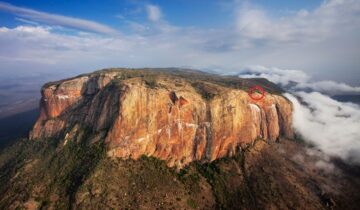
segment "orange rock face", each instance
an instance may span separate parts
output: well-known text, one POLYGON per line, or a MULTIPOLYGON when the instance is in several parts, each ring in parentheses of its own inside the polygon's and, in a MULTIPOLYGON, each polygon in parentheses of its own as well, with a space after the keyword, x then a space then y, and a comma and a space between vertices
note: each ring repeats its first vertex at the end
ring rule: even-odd
POLYGON ((205 83, 212 90, 217 90, 212 98, 205 98, 192 86, 191 82, 185 78, 176 78, 162 75, 156 78, 156 87, 149 87, 142 77, 124 78, 121 70, 87 75, 53 84, 46 85, 42 90, 41 109, 41 114, 30 134, 30 139, 39 139, 51 137, 64 138, 64 145, 68 141, 79 139, 85 132, 80 128, 87 128, 91 134, 87 137, 92 142, 104 139, 108 149, 108 156, 137 159, 143 155, 156 157, 167 161, 168 165, 181 167, 195 160, 211 161, 221 157, 233 155, 241 146, 251 143, 258 138, 275 142, 280 136, 291 138, 293 134, 291 127, 292 104, 282 96, 268 93, 264 99, 259 101, 252 100, 244 90, 231 88, 211 83, 205 83))

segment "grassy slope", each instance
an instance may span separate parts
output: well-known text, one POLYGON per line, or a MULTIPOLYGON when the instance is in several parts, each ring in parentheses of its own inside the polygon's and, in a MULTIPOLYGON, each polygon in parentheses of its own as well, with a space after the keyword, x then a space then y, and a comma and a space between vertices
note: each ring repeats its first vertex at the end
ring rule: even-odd
POLYGON ((302 151, 302 155, 307 156, 302 144, 286 140, 276 144, 268 145, 262 141, 258 141, 254 147, 246 149, 231 158, 226 158, 210 163, 201 164, 196 162, 179 171, 166 167, 165 162, 152 158, 144 157, 136 161, 132 160, 110 159, 104 156, 102 145, 67 144, 62 150, 56 149, 56 142, 50 140, 45 142, 22 141, 0 155, 0 192, 3 196, 0 200, 0 209, 6 209, 10 206, 20 206, 24 203, 46 208, 51 207, 58 209, 70 208, 91 209, 102 209, 106 208, 121 209, 259 209, 303 209, 305 205, 307 209, 355 209, 359 203, 357 190, 360 185, 358 178, 342 172, 340 177, 337 173, 326 173, 322 170, 312 167, 316 160, 310 160, 305 164, 300 164, 292 159, 292 155, 296 152, 302 151))

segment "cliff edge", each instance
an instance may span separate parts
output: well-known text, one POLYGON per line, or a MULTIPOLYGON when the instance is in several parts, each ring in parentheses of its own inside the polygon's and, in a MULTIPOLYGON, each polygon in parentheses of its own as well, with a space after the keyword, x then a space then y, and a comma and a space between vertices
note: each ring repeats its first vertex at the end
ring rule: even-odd
POLYGON ((108 156, 115 157, 138 159, 143 155, 156 157, 166 161, 169 166, 181 167, 195 160, 206 161, 212 161, 219 158, 233 155, 244 146, 260 139, 272 142, 277 140, 281 137, 292 138, 292 103, 281 95, 281 90, 267 80, 259 79, 245 79, 215 75, 196 71, 172 69, 107 69, 44 85, 40 105, 40 115, 38 119, 30 133, 30 140, 45 141, 49 138, 59 138, 64 146, 71 141, 77 142, 86 140, 89 144, 103 140, 106 145, 108 156), (246 90, 254 85, 261 85, 267 92, 264 99, 257 101, 250 98, 246 90))

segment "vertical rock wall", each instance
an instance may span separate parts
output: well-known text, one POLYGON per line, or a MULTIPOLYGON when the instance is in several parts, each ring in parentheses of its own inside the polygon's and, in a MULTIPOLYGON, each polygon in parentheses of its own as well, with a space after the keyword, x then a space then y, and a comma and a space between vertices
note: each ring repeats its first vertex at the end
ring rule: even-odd
POLYGON ((160 78, 157 87, 150 87, 140 78, 117 80, 116 73, 99 74, 84 76, 45 86, 42 91, 41 108, 41 114, 30 134, 30 139, 39 139, 56 136, 60 134, 76 137, 80 132, 80 127, 90 127, 94 135, 102 132, 101 138, 105 138, 109 156, 138 159, 141 155, 154 156, 167 161, 170 167, 175 165, 180 167, 194 160, 212 161, 218 158, 234 154, 243 144, 248 144, 259 138, 275 142, 280 136, 292 138, 291 120, 292 104, 282 96, 269 94, 261 101, 254 101, 242 90, 229 88, 213 84, 207 84, 218 93, 210 99, 206 99, 187 81, 181 78, 181 85, 175 85, 172 78, 160 78))

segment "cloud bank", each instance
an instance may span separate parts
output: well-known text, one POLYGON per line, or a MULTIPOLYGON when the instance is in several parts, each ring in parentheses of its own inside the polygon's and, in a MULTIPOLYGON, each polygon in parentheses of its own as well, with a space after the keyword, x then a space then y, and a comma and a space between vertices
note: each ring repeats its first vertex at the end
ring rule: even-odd
POLYGON ((239 73, 240 76, 245 78, 249 77, 254 78, 252 77, 262 78, 260 77, 266 78, 275 83, 284 86, 288 85, 292 82, 300 83, 304 83, 308 81, 309 80, 309 76, 304 72, 299 70, 286 69, 286 70, 274 67, 266 68, 268 67, 261 66, 257 65, 259 66, 253 66, 247 67, 239 73))
POLYGON ((262 66, 250 66, 241 71, 238 75, 245 78, 266 78, 275 83, 278 84, 288 90, 296 91, 305 90, 312 91, 316 91, 330 95, 343 94, 360 94, 360 87, 356 87, 352 86, 346 84, 328 80, 326 81, 317 81, 315 82, 311 81, 311 77, 301 70, 283 69, 272 67, 270 68, 262 66))
POLYGON ((304 140, 313 144, 328 155, 342 158, 354 164, 360 164, 360 106, 356 104, 339 102, 322 93, 343 94, 360 94, 360 87, 353 87, 345 84, 329 81, 309 82, 310 76, 299 70, 284 70, 277 68, 268 68, 261 66, 247 67, 242 73, 236 74, 241 77, 252 78, 257 78, 262 77, 280 85, 289 93, 283 94, 294 104, 293 121, 293 125, 295 132, 301 136, 304 140), (307 93, 300 90, 307 89, 307 93))
POLYGON ((303 9, 291 12, 292 14, 288 16, 275 17, 268 14, 266 10, 247 3, 243 3, 240 9, 237 13, 237 18, 236 27, 239 34, 250 41, 255 41, 262 40, 271 44, 282 42, 289 43, 304 42, 314 42, 334 36, 340 35, 346 31, 352 31, 354 27, 359 28, 359 19, 354 17, 360 10, 359 4, 357 0, 325 0, 319 7, 312 11, 310 11, 303 9), (342 25, 342 30, 337 30, 335 29, 342 25))
POLYGON ((288 93, 284 95, 291 100, 294 106, 293 124, 295 131, 299 133, 307 141, 311 142, 325 153, 330 155, 339 157, 349 161, 351 163, 360 164, 360 106, 349 103, 341 103, 332 99, 325 95, 315 92, 310 93, 300 92, 292 93, 300 98, 308 105, 306 106, 300 104, 296 97, 288 93))

